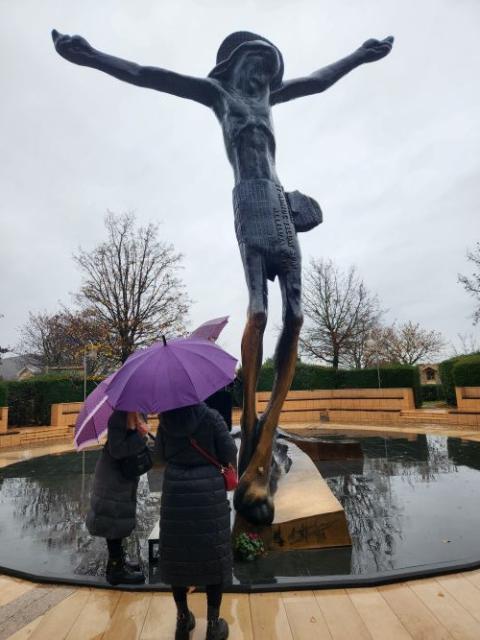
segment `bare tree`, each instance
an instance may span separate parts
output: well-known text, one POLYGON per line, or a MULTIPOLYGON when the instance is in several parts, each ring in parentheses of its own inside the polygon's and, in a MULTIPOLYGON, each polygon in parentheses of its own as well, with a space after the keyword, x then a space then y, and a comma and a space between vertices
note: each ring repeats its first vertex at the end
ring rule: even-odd
POLYGON ((111 355, 109 344, 109 327, 101 323, 87 311, 72 311, 64 307, 60 312, 50 314, 46 312, 29 314, 29 319, 21 329, 20 342, 16 350, 20 353, 28 356, 34 364, 46 369, 75 368, 83 366, 83 360, 86 350, 95 349, 98 355, 95 361, 89 359, 89 373, 94 373, 105 369, 111 355))
POLYGON ((185 333, 185 323, 191 301, 186 294, 184 286, 178 274, 181 266, 182 255, 175 252, 173 246, 158 239, 158 227, 153 224, 136 228, 134 214, 116 215, 110 212, 106 217, 107 240, 90 251, 80 250, 74 257, 83 274, 83 281, 80 292, 76 297, 77 302, 93 316, 110 328, 110 345, 112 353, 118 361, 123 362, 138 347, 147 345, 165 335, 185 333))
POLYGON ((474 266, 477 269, 470 278, 461 274, 458 274, 458 280, 464 287, 467 292, 474 297, 476 306, 476 308, 473 314, 473 323, 476 324, 480 321, 480 242, 477 242, 474 251, 467 251, 467 258, 474 266))
POLYGON ((478 353, 480 352, 480 342, 479 338, 472 333, 458 333, 457 336, 459 347, 455 344, 452 343, 451 347, 452 349, 452 355, 455 356, 478 353))
POLYGON ((365 343, 373 328, 377 325, 382 314, 377 296, 369 292, 353 265, 345 273, 330 260, 312 260, 305 277, 303 300, 306 322, 300 338, 300 349, 304 355, 318 359, 337 368, 342 364, 349 366, 362 366, 365 353, 365 343))
MULTIPOLYGON (((11 350, 9 348, 3 347, 0 346, 0 361, 1 359, 3 354, 7 353, 11 350)), ((0 318, 1 320, 4 316, 4 315, 0 313, 0 318)))
POLYGON ((413 365, 421 361, 430 361, 437 358, 446 344, 441 334, 437 331, 422 329, 419 324, 409 321, 397 327, 395 323, 390 326, 379 327, 372 335, 377 345, 379 360, 386 365, 391 363, 413 365))

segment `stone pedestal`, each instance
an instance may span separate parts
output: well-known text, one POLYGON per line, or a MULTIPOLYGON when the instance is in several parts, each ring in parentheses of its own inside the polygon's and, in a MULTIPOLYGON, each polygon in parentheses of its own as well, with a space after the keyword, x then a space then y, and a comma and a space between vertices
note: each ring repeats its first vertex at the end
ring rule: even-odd
POLYGON ((266 548, 280 550, 326 548, 352 545, 343 508, 322 477, 311 459, 294 444, 288 443, 288 455, 293 459, 290 471, 280 478, 274 498, 275 508, 275 519, 271 526, 261 527, 250 524, 232 510, 234 517, 233 536, 245 531, 258 533, 263 540, 266 548))

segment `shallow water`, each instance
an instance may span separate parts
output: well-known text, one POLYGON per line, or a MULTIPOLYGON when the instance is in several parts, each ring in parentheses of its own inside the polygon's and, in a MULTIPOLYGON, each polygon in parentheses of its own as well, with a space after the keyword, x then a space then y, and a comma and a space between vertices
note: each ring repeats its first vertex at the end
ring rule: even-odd
MULTIPOLYGON (((480 558, 480 513, 479 504, 480 476, 480 443, 431 435, 418 435, 415 440, 385 436, 369 437, 346 435, 333 437, 319 431, 322 441, 357 442, 361 456, 321 461, 315 453, 314 462, 345 509, 353 548, 272 553, 253 563, 237 563, 234 568, 234 584, 282 583, 292 577, 343 575, 372 575, 411 567, 480 558)), ((85 452, 83 474, 81 454, 69 453, 41 457, 0 469, 0 566, 37 575, 91 582, 103 582, 105 563, 105 541, 90 537, 84 524, 95 464, 99 451, 85 452)), ((162 480, 162 472, 155 470, 140 479, 137 529, 127 542, 129 555, 142 558, 148 569, 148 536, 158 517, 162 480)), ((151 565, 149 573, 150 584, 156 583, 155 566, 151 565)))

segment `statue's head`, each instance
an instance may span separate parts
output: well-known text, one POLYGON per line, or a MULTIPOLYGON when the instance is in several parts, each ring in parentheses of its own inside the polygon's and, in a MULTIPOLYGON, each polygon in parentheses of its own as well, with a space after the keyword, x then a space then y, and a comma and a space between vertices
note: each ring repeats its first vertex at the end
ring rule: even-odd
POLYGON ((236 70, 252 77, 257 77, 259 81, 269 83, 271 90, 279 89, 282 81, 284 68, 282 55, 278 48, 264 37, 254 33, 242 31, 233 33, 226 37, 218 49, 215 68, 209 73, 209 77, 221 79, 229 78, 236 70))

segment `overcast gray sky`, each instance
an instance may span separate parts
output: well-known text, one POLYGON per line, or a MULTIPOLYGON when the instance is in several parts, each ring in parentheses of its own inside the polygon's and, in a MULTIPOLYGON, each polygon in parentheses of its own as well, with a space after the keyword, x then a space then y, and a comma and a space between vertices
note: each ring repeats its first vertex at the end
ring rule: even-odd
MULTIPOLYGON (((71 257, 79 245, 89 249, 104 238, 104 212, 136 210, 139 222, 162 221, 161 235, 185 255, 183 278, 195 303, 191 312, 192 326, 212 317, 230 313, 231 319, 221 344, 238 356, 247 300, 242 268, 235 239, 231 203, 232 173, 225 156, 220 129, 211 111, 198 104, 125 84, 94 70, 69 64, 54 52, 50 29, 84 35, 95 48, 144 64, 155 65, 203 77, 214 65, 217 48, 228 32, 245 29, 261 33, 278 45, 284 54, 286 78, 305 75, 355 50, 365 39, 393 34, 397 38, 391 55, 381 61, 360 67, 323 94, 276 106, 273 113, 277 140, 278 174, 287 190, 298 189, 316 198, 324 211, 324 225, 300 236, 304 264, 312 257, 329 257, 345 268, 354 263, 369 288, 378 294, 392 321, 414 320, 454 341, 457 333, 478 332, 471 324, 473 302, 457 282, 457 272, 471 272, 464 253, 479 239, 480 155, 479 48, 480 2, 474 0, 193 0, 127 2, 118 0, 0 0, 1 83, 0 128, 3 162, 0 180, 1 233, 0 344, 14 345, 29 311, 53 311, 79 287, 80 277, 71 257)), ((273 353, 276 326, 281 316, 277 282, 270 286, 270 312, 264 356, 273 353)))

